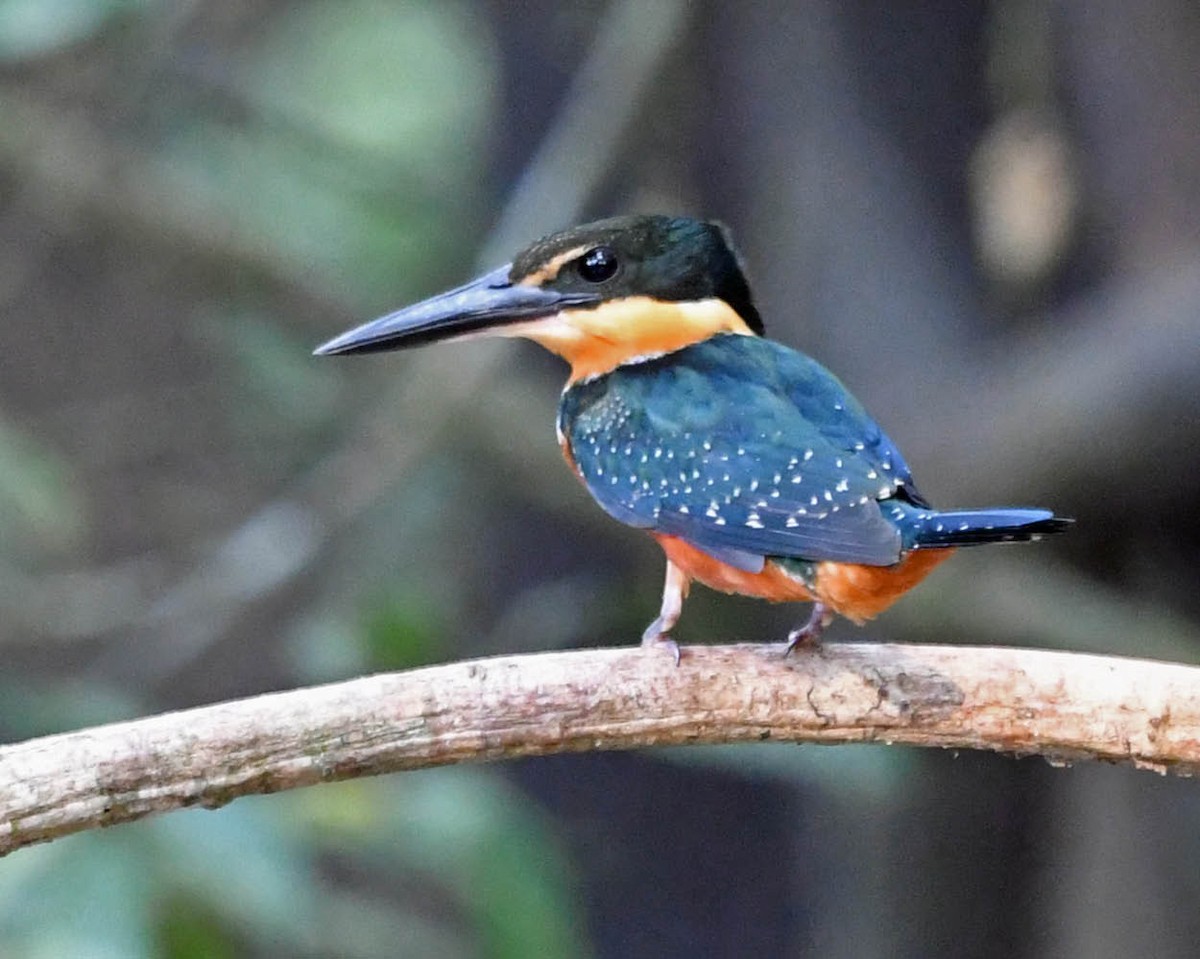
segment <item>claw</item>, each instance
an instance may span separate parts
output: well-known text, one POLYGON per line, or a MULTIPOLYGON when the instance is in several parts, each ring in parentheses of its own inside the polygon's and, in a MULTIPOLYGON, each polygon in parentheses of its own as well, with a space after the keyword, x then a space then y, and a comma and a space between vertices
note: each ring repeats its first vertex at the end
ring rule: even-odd
POLYGON ((681 659, 681 649, 677 641, 665 633, 658 633, 655 629, 657 621, 644 634, 641 645, 645 648, 664 647, 671 652, 676 666, 679 666, 681 659))
POLYGON ((663 617, 659 616, 643 633, 641 644, 644 648, 665 647, 669 649, 673 656, 676 666, 680 665, 681 653, 679 645, 667 632, 671 625, 663 622, 663 617))
POLYGON ((824 630, 830 623, 833 617, 832 611, 822 603, 816 601, 808 620, 801 626, 789 632, 784 653, 785 658, 798 647, 814 647, 819 645, 820 638, 824 630))
POLYGON ((681 651, 679 644, 668 634, 678 620, 688 588, 688 580, 681 570, 668 560, 662 607, 659 615, 644 632, 641 643, 643 647, 664 646, 671 650, 676 666, 681 662, 681 651))

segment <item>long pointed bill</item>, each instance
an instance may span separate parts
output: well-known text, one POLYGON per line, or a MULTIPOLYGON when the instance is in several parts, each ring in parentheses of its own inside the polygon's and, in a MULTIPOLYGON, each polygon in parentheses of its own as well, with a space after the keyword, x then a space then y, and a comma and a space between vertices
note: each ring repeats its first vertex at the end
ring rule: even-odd
POLYGON ((506 265, 482 276, 467 284, 350 330, 314 350, 317 355, 365 353, 399 349, 482 332, 500 325, 546 317, 565 309, 599 302, 599 297, 591 293, 554 291, 509 282, 510 265, 506 265))

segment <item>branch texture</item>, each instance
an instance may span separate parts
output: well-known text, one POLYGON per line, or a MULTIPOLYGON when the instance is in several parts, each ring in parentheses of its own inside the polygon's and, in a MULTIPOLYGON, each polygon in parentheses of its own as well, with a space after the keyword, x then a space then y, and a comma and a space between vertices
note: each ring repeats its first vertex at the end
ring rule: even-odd
POLYGON ((586 750, 765 740, 832 743, 872 741, 1041 755, 1055 762, 1095 759, 1191 776, 1200 771, 1200 668, 1140 660, 1008 648, 837 644, 783 658, 777 646, 687 647, 678 669, 667 651, 637 649, 575 650, 469 661, 272 694, 33 740, 0 748, 0 854, 60 836, 197 804, 216 808, 239 796, 427 766, 586 750))

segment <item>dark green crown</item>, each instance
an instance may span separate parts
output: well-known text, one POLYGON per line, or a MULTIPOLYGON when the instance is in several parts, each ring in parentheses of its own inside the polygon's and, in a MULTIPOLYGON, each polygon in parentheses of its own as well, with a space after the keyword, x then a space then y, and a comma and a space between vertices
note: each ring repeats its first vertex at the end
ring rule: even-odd
POLYGON ((730 305, 756 334, 764 333, 763 323, 753 301, 738 258, 723 227, 713 222, 658 215, 632 215, 598 221, 553 234, 534 243, 514 260, 510 276, 514 282, 535 273, 568 251, 584 248, 583 254, 562 266, 556 276, 543 284, 547 289, 599 293, 603 301, 633 296, 646 296, 672 302, 720 298, 730 305))

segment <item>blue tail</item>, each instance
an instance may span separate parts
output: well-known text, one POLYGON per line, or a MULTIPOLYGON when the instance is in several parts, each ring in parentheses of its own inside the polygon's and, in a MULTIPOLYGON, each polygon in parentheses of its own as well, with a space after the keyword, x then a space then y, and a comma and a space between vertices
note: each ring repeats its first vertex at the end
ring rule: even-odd
POLYGON ((957 547, 1002 542, 1018 542, 1035 540, 1045 535, 1062 532, 1072 524, 1073 520, 1056 516, 1048 510, 1023 508, 998 508, 970 510, 939 511, 909 507, 893 511, 893 518, 900 527, 905 548, 957 547))

